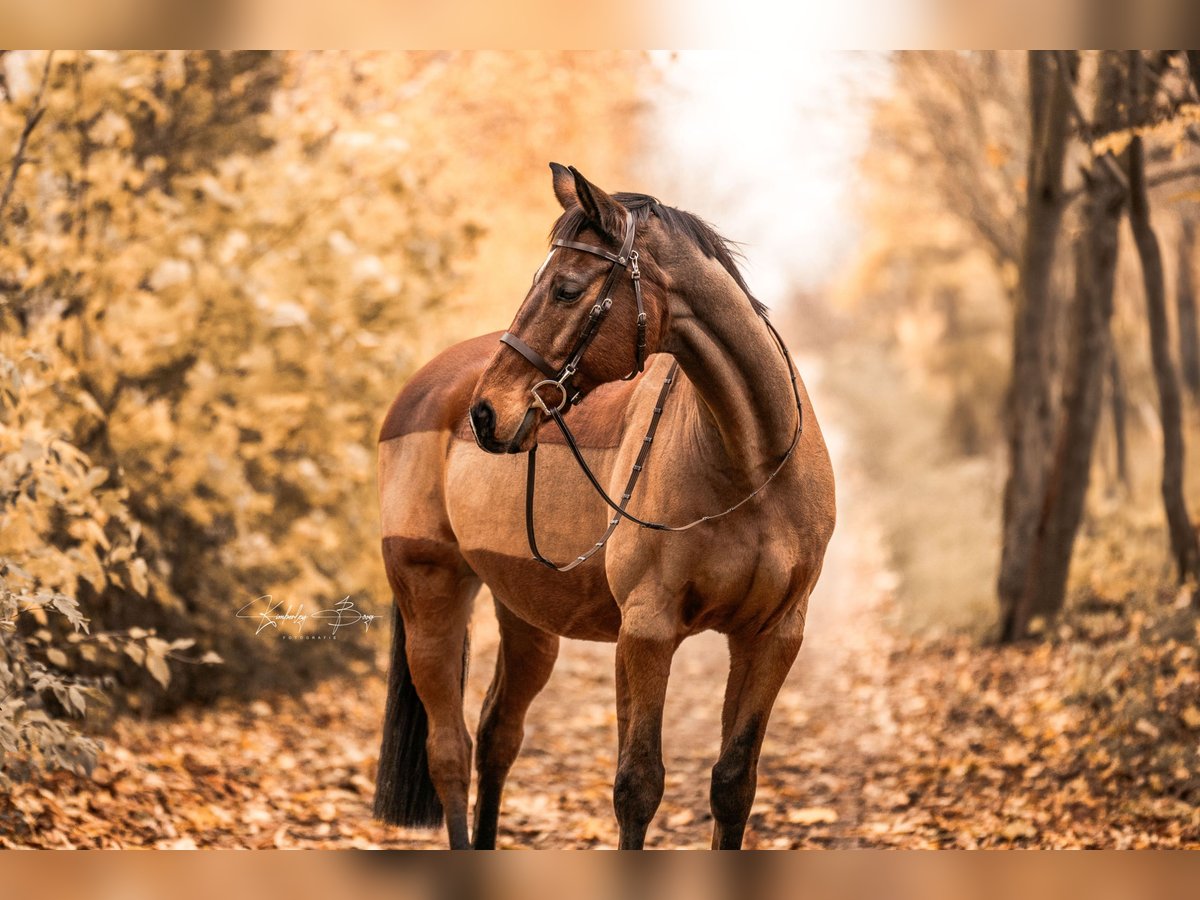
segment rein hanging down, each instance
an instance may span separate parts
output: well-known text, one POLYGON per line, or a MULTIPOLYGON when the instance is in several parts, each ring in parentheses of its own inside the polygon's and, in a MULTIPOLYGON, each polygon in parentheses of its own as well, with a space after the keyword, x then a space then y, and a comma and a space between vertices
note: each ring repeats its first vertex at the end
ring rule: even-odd
POLYGON ((603 535, 587 551, 568 563, 559 565, 545 557, 538 549, 534 521, 534 500, 536 481, 536 443, 528 454, 525 513, 527 537, 533 559, 560 572, 568 572, 587 561, 604 547, 623 518, 642 528, 680 533, 701 524, 730 514, 755 497, 779 474, 792 456, 802 434, 803 412, 793 360, 779 332, 760 310, 758 314, 770 332, 787 366, 797 412, 796 427, 788 448, 775 468, 765 480, 735 504, 719 512, 702 516, 682 525, 644 520, 628 512, 627 507, 640 476, 646 465, 668 396, 679 371, 679 362, 673 362, 662 384, 647 431, 619 502, 610 497, 584 458, 573 433, 566 424, 563 413, 583 400, 583 391, 574 385, 574 378, 585 353, 612 307, 611 293, 620 268, 628 268, 634 289, 637 310, 634 367, 622 380, 631 380, 644 370, 647 320, 643 302, 637 251, 633 249, 635 226, 633 214, 626 210, 626 235, 617 254, 600 247, 560 239, 553 241, 553 248, 567 248, 592 254, 610 261, 611 265, 599 295, 601 299, 592 307, 580 335, 561 368, 556 368, 539 353, 514 334, 506 331, 498 340, 517 352, 547 377, 533 386, 531 393, 537 406, 557 425, 580 468, 598 495, 614 512, 603 535), (550 405, 538 391, 545 386, 557 388, 561 393, 557 404, 550 405))

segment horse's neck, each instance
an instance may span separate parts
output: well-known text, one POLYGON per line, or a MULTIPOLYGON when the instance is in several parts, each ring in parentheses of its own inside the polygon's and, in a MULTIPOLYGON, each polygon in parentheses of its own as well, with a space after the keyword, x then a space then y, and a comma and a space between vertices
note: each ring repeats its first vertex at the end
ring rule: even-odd
POLYGON ((700 266, 690 267, 696 274, 675 284, 670 298, 672 321, 665 348, 675 356, 697 395, 696 428, 698 450, 707 455, 718 455, 745 477, 756 481, 772 469, 793 438, 796 413, 787 366, 768 329, 734 279, 716 262, 705 259, 700 266))

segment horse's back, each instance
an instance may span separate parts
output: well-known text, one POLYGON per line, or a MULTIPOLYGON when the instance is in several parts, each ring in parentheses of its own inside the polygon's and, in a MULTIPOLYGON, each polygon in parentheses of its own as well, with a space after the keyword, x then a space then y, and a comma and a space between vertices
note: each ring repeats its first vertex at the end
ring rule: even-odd
POLYGON ((392 402, 381 427, 379 442, 383 444, 408 435, 453 431, 465 424, 469 399, 480 374, 497 347, 499 333, 480 336, 455 344, 438 355, 414 374, 392 402))

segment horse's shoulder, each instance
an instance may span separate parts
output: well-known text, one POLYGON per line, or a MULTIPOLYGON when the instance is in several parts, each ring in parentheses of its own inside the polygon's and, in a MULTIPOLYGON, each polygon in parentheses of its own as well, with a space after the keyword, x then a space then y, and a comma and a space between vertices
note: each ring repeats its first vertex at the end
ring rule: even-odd
POLYGON ((470 397, 481 372, 497 348, 500 333, 496 332, 460 342, 441 352, 415 373, 397 395, 388 410, 381 428, 379 441, 386 441, 413 432, 456 430, 465 416, 470 397))

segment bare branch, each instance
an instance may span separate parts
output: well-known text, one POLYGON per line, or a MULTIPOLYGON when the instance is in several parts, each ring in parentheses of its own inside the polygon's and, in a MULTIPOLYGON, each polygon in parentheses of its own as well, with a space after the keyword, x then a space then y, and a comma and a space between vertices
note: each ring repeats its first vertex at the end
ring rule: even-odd
MULTIPOLYGON (((1200 177, 1200 160, 1185 160, 1178 163, 1165 165, 1148 172, 1146 176, 1146 186, 1151 188, 1165 185, 1192 177, 1200 177)), ((1080 186, 1074 188, 1066 193, 1067 202, 1071 203, 1083 196, 1086 187, 1080 186)))
POLYGON ((43 101, 50 74, 54 51, 48 51, 43 69, 42 76, 34 98, 26 115, 25 123, 20 136, 10 166, 9 176, 3 192, 0 196, 0 243, 5 240, 6 221, 5 217, 16 183, 21 168, 26 160, 26 152, 29 139, 45 112, 43 101))
POLYGON ((1012 216, 1001 211, 1020 206, 1020 197, 1009 194, 1008 185, 996 185, 995 179, 979 177, 989 135, 980 108, 979 91, 970 89, 975 77, 972 67, 952 53, 907 53, 904 58, 907 70, 921 87, 912 97, 915 110, 924 121, 926 133, 933 139, 939 163, 934 177, 950 211, 971 228, 1000 263, 1016 262, 1019 252, 1019 238, 1012 216))
MULTIPOLYGON (((1063 84, 1064 90, 1078 124, 1081 135, 1086 142, 1091 142, 1094 131, 1093 126, 1086 116, 1075 92, 1069 69, 1070 61, 1067 51, 1055 51, 1058 74, 1063 84)), ((1128 192, 1129 186, 1127 178, 1110 151, 1106 151, 1095 158, 1108 169, 1110 173, 1124 191, 1128 192)))

